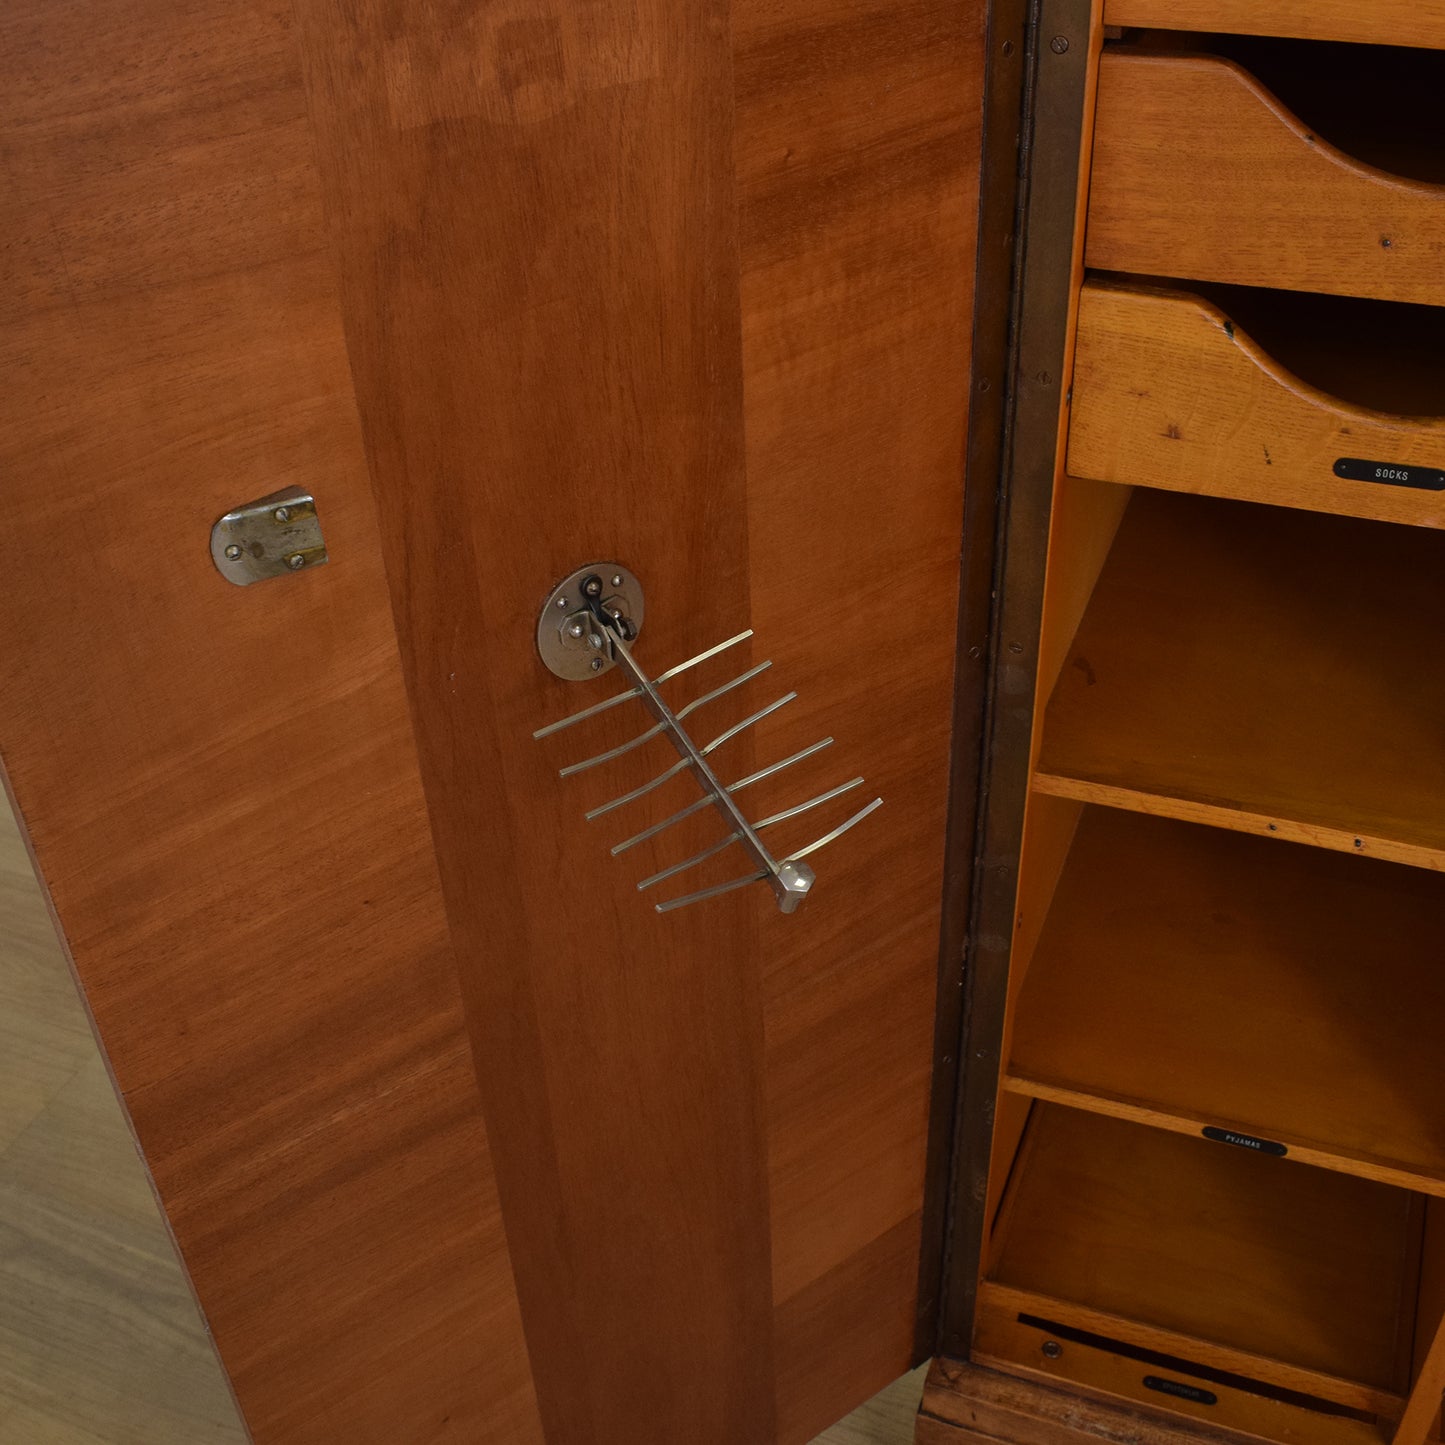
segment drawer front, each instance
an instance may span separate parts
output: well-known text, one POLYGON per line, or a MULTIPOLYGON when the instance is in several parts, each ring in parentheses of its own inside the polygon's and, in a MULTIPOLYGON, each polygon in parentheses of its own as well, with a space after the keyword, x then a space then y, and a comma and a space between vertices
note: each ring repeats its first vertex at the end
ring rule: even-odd
POLYGON ((1112 51, 1102 58, 1086 246, 1087 265, 1098 269, 1434 304, 1445 298, 1445 187, 1396 177, 1346 156, 1315 137, 1239 65, 1216 57, 1112 51))
POLYGON ((1445 418, 1403 418, 1356 406, 1311 387, 1276 362, 1211 303, 1188 293, 1139 289, 1095 282, 1085 286, 1080 303, 1067 467, 1074 476, 1255 501, 1435 528, 1445 526, 1445 418))
MULTIPOLYGON (((1173 1412, 1211 1427, 1296 1445, 1381 1445, 1382 1429, 1362 1413, 1329 1413, 1329 1406, 1310 1408, 1301 1398, 1278 1392, 1256 1394, 1211 1372, 1204 1379, 1176 1368, 1181 1361, 1162 1360, 1145 1352, 1121 1353, 1106 1341, 1085 1342, 1071 1332, 1065 1338, 1042 1323, 1025 1322, 1006 1295, 985 1284, 981 1293, 979 1327, 973 1356, 974 1362, 1097 1397, 1126 1400, 1150 1409, 1173 1412)), ((1179 1342, 1187 1352, 1194 1342, 1179 1342)))
POLYGON ((1319 39, 1445 49, 1445 0, 1299 0, 1140 0, 1106 0, 1103 19, 1109 25, 1319 39))

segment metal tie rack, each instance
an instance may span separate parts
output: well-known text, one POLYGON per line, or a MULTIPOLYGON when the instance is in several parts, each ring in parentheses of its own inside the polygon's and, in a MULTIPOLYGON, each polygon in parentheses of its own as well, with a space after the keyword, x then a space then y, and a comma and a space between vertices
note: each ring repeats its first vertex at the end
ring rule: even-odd
POLYGON ((704 794, 697 801, 611 847, 614 857, 658 835, 689 816, 711 807, 721 815, 728 832, 719 842, 638 882, 639 891, 667 881, 738 843, 752 864, 745 876, 656 904, 658 913, 667 913, 763 881, 770 886, 782 913, 794 913, 810 891, 817 875, 804 860, 843 835, 883 804, 878 797, 825 834, 780 859, 774 856, 759 835, 772 827, 824 805, 864 784, 860 776, 796 805, 751 822, 736 803, 737 793, 831 746, 831 736, 724 786, 709 760, 725 744, 796 698, 790 691, 699 746, 682 724, 689 715, 770 669, 770 660, 751 668, 674 711, 659 690, 669 681, 752 637, 748 629, 653 678, 639 665, 630 650, 643 622, 642 586, 630 571, 614 564, 596 564, 576 571, 553 590, 538 621, 537 642, 544 663, 559 676, 579 681, 618 667, 632 685, 626 690, 534 732, 539 741, 629 701, 640 701, 655 721, 651 727, 627 742, 559 770, 565 778, 606 764, 665 734, 677 752, 679 760, 646 783, 586 813, 589 821, 628 806, 684 771, 691 771, 704 794))

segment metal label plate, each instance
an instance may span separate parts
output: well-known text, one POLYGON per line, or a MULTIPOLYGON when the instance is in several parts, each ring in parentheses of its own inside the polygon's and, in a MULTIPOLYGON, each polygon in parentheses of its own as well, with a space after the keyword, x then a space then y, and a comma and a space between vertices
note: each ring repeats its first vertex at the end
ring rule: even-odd
POLYGON ((1438 491, 1445 490, 1445 470, 1404 464, 1379 462, 1355 458, 1340 458, 1334 465, 1334 473, 1340 478, 1419 490, 1438 491))

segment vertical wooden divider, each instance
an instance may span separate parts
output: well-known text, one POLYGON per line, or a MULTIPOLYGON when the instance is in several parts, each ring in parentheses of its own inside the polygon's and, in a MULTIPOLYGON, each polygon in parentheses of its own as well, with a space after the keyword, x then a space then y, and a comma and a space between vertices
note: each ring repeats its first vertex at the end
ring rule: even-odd
POLYGON ((1427 1441, 1438 1437, 1436 1432, 1442 1409, 1442 1396, 1445 1392, 1445 1321, 1442 1321, 1424 1358, 1410 1394, 1405 1412, 1392 1438, 1392 1445, 1426 1445, 1427 1441))
MULTIPOLYGON (((754 891, 660 918, 606 845, 692 796, 685 777, 645 808, 586 825, 583 809, 658 772, 669 754, 655 744, 586 780, 558 781, 557 766, 587 753, 589 737, 532 741, 533 728, 617 690, 616 680, 566 685, 545 672, 533 648, 537 609, 553 582, 587 561, 616 559, 637 571, 648 593, 639 657, 657 671, 745 626, 749 601, 727 0, 519 0, 461 7, 436 0, 298 0, 313 117, 351 357, 428 800, 543 1421, 550 1441, 747 1445, 772 1439, 771 1303, 755 918, 771 901, 754 891)), ((728 754, 745 771, 747 747, 728 754)))

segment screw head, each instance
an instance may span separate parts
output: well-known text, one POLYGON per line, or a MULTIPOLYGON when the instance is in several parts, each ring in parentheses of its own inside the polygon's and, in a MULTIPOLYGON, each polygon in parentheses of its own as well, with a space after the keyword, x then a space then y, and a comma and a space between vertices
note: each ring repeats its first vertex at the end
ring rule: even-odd
POLYGON ((1062 1347, 1057 1341, 1051 1340, 1046 1340, 1042 1346, 1042 1352, 1047 1359, 1056 1360, 1062 1355, 1062 1347))
POLYGON ((592 659, 590 666, 593 672, 597 672, 601 670, 604 664, 600 657, 596 657, 592 659))
POLYGON ((286 559, 288 567, 296 571, 305 565, 305 556, 299 552, 291 555, 286 559))
POLYGON ((556 606, 560 609, 566 609, 569 605, 569 600, 565 597, 559 597, 556 601, 556 606))
POLYGON ((242 548, 237 544, 233 543, 226 546, 224 550, 224 554, 227 559, 233 561, 239 559, 242 554, 242 548))
POLYGON ((274 520, 278 523, 285 523, 290 520, 290 513, 289 508, 283 506, 276 509, 273 513, 274 520))
POLYGON ((584 634, 584 627, 581 621, 574 621, 567 625, 567 632, 570 637, 576 639, 581 639, 584 634))
POLYGON ((1056 54, 1061 55, 1067 53, 1070 47, 1070 43, 1066 36, 1056 36, 1051 39, 1050 46, 1051 50, 1056 54))
POLYGON ((623 583, 623 577, 619 574, 615 574, 611 580, 613 587, 621 587, 623 583))
POLYGON ((594 577, 589 577, 583 584, 583 593, 590 598, 598 597, 601 593, 602 589, 602 584, 600 578, 594 577))

